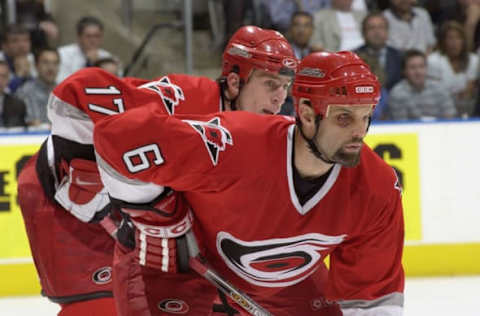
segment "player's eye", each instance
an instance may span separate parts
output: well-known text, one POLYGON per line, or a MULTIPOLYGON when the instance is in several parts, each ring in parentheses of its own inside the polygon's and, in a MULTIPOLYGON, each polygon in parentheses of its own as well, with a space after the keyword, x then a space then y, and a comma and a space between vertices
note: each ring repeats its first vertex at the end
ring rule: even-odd
POLYGON ((278 88, 278 84, 274 81, 272 80, 268 80, 265 82, 268 88, 273 91, 277 89, 278 88))
POLYGON ((347 126, 352 123, 353 119, 353 118, 350 114, 344 113, 340 114, 336 117, 336 119, 337 123, 341 126, 343 127, 347 126))

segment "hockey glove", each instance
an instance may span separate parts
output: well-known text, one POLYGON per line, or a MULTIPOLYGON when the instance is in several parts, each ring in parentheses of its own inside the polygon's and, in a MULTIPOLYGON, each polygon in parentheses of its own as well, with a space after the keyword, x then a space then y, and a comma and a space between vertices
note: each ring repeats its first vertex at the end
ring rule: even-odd
POLYGON ((95 217, 96 213, 105 210, 110 202, 106 189, 104 187, 100 177, 96 162, 94 161, 82 159, 72 159, 67 167, 66 174, 61 180, 56 190, 55 199, 61 206, 83 222, 89 222, 95 217))
POLYGON ((172 191, 168 188, 168 192, 164 192, 160 196, 150 203, 142 204, 134 204, 121 201, 112 198, 112 202, 120 207, 123 213, 128 214, 135 228, 135 250, 138 261, 141 265, 167 272, 177 273, 185 270, 183 262, 188 262, 188 253, 184 250, 182 237, 191 228, 193 221, 193 214, 179 193, 172 191))

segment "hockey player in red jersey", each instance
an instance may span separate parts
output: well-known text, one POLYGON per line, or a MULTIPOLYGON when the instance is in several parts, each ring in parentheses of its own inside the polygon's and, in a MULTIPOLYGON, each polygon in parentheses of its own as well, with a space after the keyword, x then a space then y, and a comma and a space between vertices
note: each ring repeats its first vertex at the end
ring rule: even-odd
MULTIPOLYGON (((101 177, 110 194, 126 212, 136 211, 167 217, 172 214, 164 212, 154 204, 135 204, 140 196, 129 188, 135 184, 147 188, 140 194, 143 201, 157 195, 154 185, 165 185, 182 192, 191 209, 192 217, 186 216, 175 233, 170 224, 147 229, 139 224, 136 233, 141 238, 159 239, 159 231, 164 236, 177 237, 191 227, 200 244, 201 253, 216 270, 274 315, 349 315, 362 316, 383 315, 398 316, 403 314, 404 275, 401 263, 404 235, 401 191, 395 172, 363 142, 369 126, 372 112, 379 99, 379 83, 364 62, 351 52, 327 53, 310 54, 301 62, 293 86, 297 119, 280 116, 274 118, 243 112, 229 112, 206 115, 185 115, 167 116, 151 105, 100 121, 94 128, 94 141, 101 177), (327 273, 323 260, 330 255, 330 267, 327 273), (332 308, 337 303, 341 311, 332 308)), ((181 274, 172 274, 179 281, 170 285, 172 289, 183 286, 181 274)), ((182 301, 176 301, 178 307, 187 315, 189 306, 182 301)), ((201 291, 190 294, 201 296, 201 291)))
MULTIPOLYGON (((130 251, 128 246, 134 247, 129 234, 131 228, 128 220, 110 215, 111 207, 107 193, 100 180, 94 154, 92 137, 94 122, 110 115, 121 113, 148 103, 156 104, 157 110, 167 115, 182 113, 204 114, 234 109, 270 114, 278 112, 286 97, 287 90, 296 68, 296 60, 290 46, 283 36, 277 32, 248 25, 238 30, 231 39, 223 55, 222 75, 217 82, 207 78, 176 74, 167 75, 151 81, 133 78, 120 79, 98 68, 86 68, 72 75, 56 87, 50 97, 48 105, 49 117, 52 123, 52 132, 39 151, 26 165, 19 177, 18 196, 35 264, 40 278, 43 294, 62 306, 59 316, 95 315, 118 315, 112 297, 113 283, 119 287, 119 301, 127 306, 126 312, 135 315, 149 315, 144 290, 151 290, 143 283, 141 275, 161 271, 163 267, 157 263, 162 260, 162 253, 141 260, 134 254, 140 250, 138 241, 136 251, 130 251), (115 238, 120 240, 118 251, 122 254, 119 260, 132 261, 131 269, 119 273, 117 282, 112 282, 112 261, 115 238)), ((218 292, 205 281, 186 273, 182 275, 185 284, 193 283, 209 297, 209 302, 200 301, 200 307, 212 311, 212 303, 218 292)), ((157 187, 161 192, 158 198, 168 211, 170 207, 185 209, 176 193, 167 188, 157 187)), ((162 304, 171 309, 176 306, 173 299, 162 304)), ((156 249, 154 245, 147 244, 147 249, 156 249)), ((170 295, 175 299, 175 291, 169 291, 170 295)), ((142 223, 148 224, 148 216, 142 223)))

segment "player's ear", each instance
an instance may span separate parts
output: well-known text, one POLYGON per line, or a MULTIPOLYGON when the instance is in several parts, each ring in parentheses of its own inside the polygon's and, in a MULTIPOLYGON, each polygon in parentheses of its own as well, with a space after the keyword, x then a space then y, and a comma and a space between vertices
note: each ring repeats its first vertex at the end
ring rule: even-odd
POLYGON ((298 107, 298 111, 297 115, 302 124, 302 129, 306 137, 313 137, 316 131, 316 126, 315 122, 316 116, 314 109, 312 108, 309 100, 304 98, 300 98, 298 107))
POLYGON ((240 78, 238 74, 234 72, 230 72, 227 76, 226 78, 227 88, 226 94, 229 99, 234 99, 239 95, 240 85, 240 78))

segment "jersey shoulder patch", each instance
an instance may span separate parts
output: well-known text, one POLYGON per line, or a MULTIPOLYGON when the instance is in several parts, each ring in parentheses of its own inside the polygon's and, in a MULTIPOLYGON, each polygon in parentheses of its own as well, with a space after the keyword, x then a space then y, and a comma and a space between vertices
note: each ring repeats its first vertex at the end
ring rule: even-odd
POLYGON ((214 166, 218 163, 219 151, 225 151, 227 144, 233 146, 233 140, 230 131, 221 125, 220 119, 217 117, 215 117, 210 120, 206 122, 201 121, 185 120, 183 121, 189 124, 199 133, 203 140, 207 149, 212 162, 214 166))
POLYGON ((158 80, 149 82, 138 87, 142 89, 147 89, 151 90, 155 92, 159 95, 168 114, 171 115, 175 114, 175 107, 179 105, 180 101, 184 101, 185 97, 183 91, 181 87, 171 82, 171 81, 166 75, 158 80))

